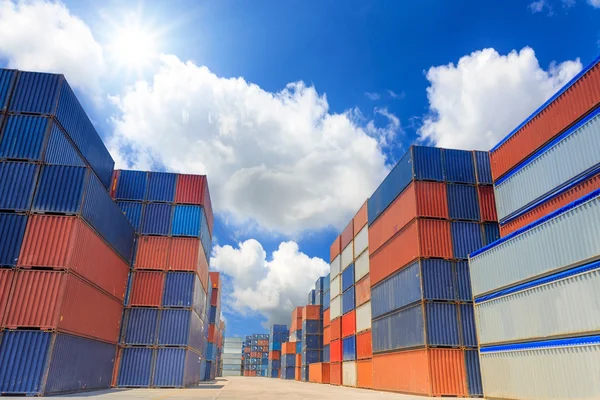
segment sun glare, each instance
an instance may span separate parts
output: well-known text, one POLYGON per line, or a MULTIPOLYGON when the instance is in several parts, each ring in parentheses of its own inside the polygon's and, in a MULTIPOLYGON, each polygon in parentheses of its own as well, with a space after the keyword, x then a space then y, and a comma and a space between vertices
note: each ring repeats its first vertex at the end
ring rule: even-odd
POLYGON ((151 34, 141 29, 135 28, 127 28, 117 31, 113 50, 115 58, 123 66, 129 69, 138 69, 150 64, 157 53, 154 41, 155 41, 151 34))

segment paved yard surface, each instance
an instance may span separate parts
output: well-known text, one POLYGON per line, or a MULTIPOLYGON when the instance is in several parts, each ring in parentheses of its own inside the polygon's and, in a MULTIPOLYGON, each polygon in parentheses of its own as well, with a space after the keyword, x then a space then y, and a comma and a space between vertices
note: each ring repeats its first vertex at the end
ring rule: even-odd
POLYGON ((235 400, 239 399, 258 400, 291 400, 296 399, 325 400, 422 400, 427 397, 406 395, 318 384, 307 383, 277 379, 246 377, 229 377, 225 378, 218 378, 216 382, 205 383, 196 388, 184 389, 115 389, 106 391, 60 396, 55 398, 90 400, 133 400, 137 399, 160 400, 179 400, 188 399, 211 400, 235 400))

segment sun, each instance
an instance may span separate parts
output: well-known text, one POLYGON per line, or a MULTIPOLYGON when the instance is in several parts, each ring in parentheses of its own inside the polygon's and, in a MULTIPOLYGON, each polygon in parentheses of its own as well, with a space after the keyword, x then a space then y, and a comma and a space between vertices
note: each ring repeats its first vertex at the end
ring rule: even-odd
POLYGON ((112 47, 113 56, 117 59, 120 64, 128 69, 140 69, 150 64, 157 54, 155 39, 150 33, 138 27, 130 27, 118 30, 115 35, 115 40, 112 47))

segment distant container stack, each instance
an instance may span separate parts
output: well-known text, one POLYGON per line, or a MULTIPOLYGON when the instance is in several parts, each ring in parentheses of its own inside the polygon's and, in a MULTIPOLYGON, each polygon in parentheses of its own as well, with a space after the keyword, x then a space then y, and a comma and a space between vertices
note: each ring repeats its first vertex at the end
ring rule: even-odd
POLYGON ((253 334, 246 337, 244 348, 244 376, 256 376, 267 377, 269 349, 269 334, 253 334))
POLYGON ((600 283, 600 141, 600 67, 598 58, 512 132, 491 151, 496 200, 503 238, 472 254, 470 264, 477 324, 484 396, 492 398, 529 399, 552 398, 587 399, 600 398, 600 385, 597 378, 600 361, 600 313, 597 300, 600 283))
POLYGON ((137 234, 135 250, 128 284, 118 360, 116 387, 186 387, 194 384, 207 377, 207 360, 214 358, 207 346, 208 327, 211 298, 208 292, 213 286, 209 283, 208 262, 211 247, 212 209, 206 176, 153 172, 118 170, 114 174, 111 192, 118 205, 134 227, 137 234))
POLYGON ((33 396, 110 388, 122 313, 128 266, 131 259, 135 232, 111 198, 108 190, 115 163, 63 75, 26 72, 0 69, 0 394, 33 396))
MULTIPOLYGON (((315 383, 329 383, 329 374, 330 370, 329 363, 330 323, 329 294, 330 278, 328 274, 327 276, 318 279, 315 284, 315 300, 316 306, 320 305, 320 313, 321 317, 319 329, 319 334, 322 338, 318 339, 321 346, 316 357, 304 344, 303 357, 307 370, 306 372, 308 381, 315 383)), ((309 322, 303 321, 303 336, 305 331, 304 324, 308 327, 315 322, 309 322)), ((309 342, 305 338, 304 343, 309 342)))
POLYGON ((226 329, 226 325, 224 321, 220 320, 217 338, 217 363, 216 377, 222 377, 223 365, 224 365, 223 361, 223 354, 224 340, 226 329))
POLYGON ((342 385, 342 340, 341 325, 342 319, 341 274, 341 236, 338 236, 331 246, 330 251, 330 310, 329 345, 330 373, 330 385, 342 385))
POLYGON ((481 396, 480 374, 475 360, 477 344, 467 258, 470 253, 496 240, 499 236, 488 153, 415 146, 411 146, 368 201, 368 233, 371 294, 373 370, 373 388, 377 389, 434 396, 481 396))
MULTIPOLYGON (((322 309, 322 305, 306 305, 302 310, 302 349, 301 356, 302 362, 300 374, 301 374, 301 381, 308 382, 309 378, 309 365, 315 363, 322 363, 323 337, 323 330, 322 309)), ((323 281, 321 277, 317 282, 323 281)))
POLYGON ((210 306, 208 312, 207 336, 206 367, 204 380, 214 380, 217 375, 217 372, 220 361, 220 354, 221 350, 224 324, 222 325, 220 310, 221 310, 221 293, 220 274, 217 272, 209 272, 210 283, 209 288, 210 306))
POLYGON ((289 336, 288 340, 295 346, 295 370, 294 379, 300 381, 301 379, 302 355, 302 338, 303 334, 302 329, 302 325, 303 319, 302 319, 304 307, 296 307, 291 314, 291 322, 289 336))
POLYGON ((235 337, 224 337, 222 375, 223 377, 234 376, 242 376, 243 345, 245 341, 241 338, 235 337))
POLYGON ((279 378, 281 371, 281 356, 282 344, 288 340, 289 335, 289 331, 286 325, 282 325, 274 324, 271 329, 269 343, 269 350, 267 376, 273 378, 279 378))

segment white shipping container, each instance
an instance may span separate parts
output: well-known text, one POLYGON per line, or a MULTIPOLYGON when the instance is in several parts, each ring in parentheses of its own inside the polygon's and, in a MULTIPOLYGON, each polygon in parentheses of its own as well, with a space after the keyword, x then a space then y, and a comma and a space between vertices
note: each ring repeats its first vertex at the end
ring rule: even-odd
POLYGON ((371 312, 371 302, 369 301, 364 304, 360 306, 356 309, 356 329, 357 333, 370 329, 371 329, 371 319, 372 321, 371 312))
POLYGON ((368 246, 368 225, 365 225, 355 237, 354 240, 354 258, 357 258, 368 246))
POLYGON ((562 279, 547 283, 521 291, 480 303, 475 306, 478 334, 481 345, 487 344, 522 341, 522 340, 600 332, 600 268, 562 279))
POLYGON ((342 297, 338 295, 338 296, 332 299, 331 298, 330 307, 330 320, 333 320, 341 316, 342 314, 341 301, 342 297))
POLYGON ((342 383, 344 386, 357 387, 357 370, 355 361, 351 361, 347 362, 342 362, 342 383))
POLYGON ((224 368, 223 367, 222 375, 223 377, 234 376, 242 376, 241 370, 239 371, 233 371, 227 370, 224 368))
POLYGON ((475 297, 530 280, 597 259, 600 255, 600 197, 596 196, 585 200, 576 206, 528 230, 499 243, 491 248, 472 257, 469 262, 473 293, 475 297))
POLYGON ((570 134, 547 149, 541 154, 499 184, 495 185, 495 195, 499 220, 501 220, 538 199, 542 198, 548 193, 600 163, 600 110, 598 110, 593 117, 576 129, 570 134))
POLYGON ((351 242, 343 249, 341 256, 341 261, 342 271, 349 265, 353 262, 354 259, 353 254, 353 241, 349 241, 351 242))
POLYGON ((355 282, 357 282, 369 273, 369 254, 368 250, 360 255, 355 261, 355 282))
POLYGON ((516 351, 505 351, 490 353, 481 353, 480 357, 483 389, 485 398, 496 398, 522 400, 557 399, 600 399, 600 345, 596 343, 586 345, 542 348, 516 351))
POLYGON ((331 263, 330 266, 330 279, 340 274, 341 272, 341 255, 337 255, 331 263))
POLYGON ((336 297, 341 294, 341 276, 338 276, 330 281, 330 298, 332 299, 336 297))

